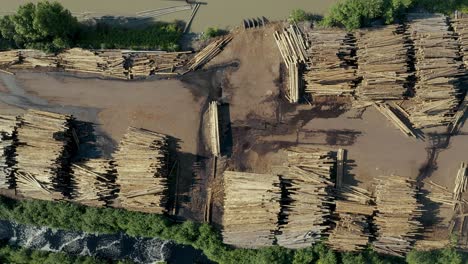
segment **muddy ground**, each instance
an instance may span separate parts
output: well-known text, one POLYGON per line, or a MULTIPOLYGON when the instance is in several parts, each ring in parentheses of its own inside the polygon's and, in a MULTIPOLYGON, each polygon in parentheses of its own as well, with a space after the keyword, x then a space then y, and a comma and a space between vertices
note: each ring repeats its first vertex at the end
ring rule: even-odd
MULTIPOLYGON (((274 24, 264 29, 239 30, 223 52, 213 60, 202 70, 171 80, 126 81, 104 80, 92 76, 75 74, 19 72, 16 76, 0 75, 3 82, 0 86, 0 112, 15 112, 28 107, 73 114, 79 119, 95 124, 96 142, 103 156, 110 154, 128 126, 136 126, 168 134, 180 140, 180 175, 178 189, 178 217, 203 221, 207 192, 212 194, 212 222, 220 224, 222 213, 222 171, 228 169, 262 173, 271 172, 273 166, 282 164, 284 157, 282 150, 290 146, 303 145, 332 150, 343 148, 347 150, 347 173, 343 182, 372 190, 374 177, 397 175, 409 177, 423 182, 429 180, 452 189, 459 163, 467 160, 468 138, 468 124, 463 127, 460 134, 452 137, 446 135, 442 129, 424 131, 426 136, 424 141, 406 137, 372 107, 362 111, 351 110, 349 102, 346 98, 328 98, 309 104, 291 105, 284 100, 282 95, 284 79, 280 66, 281 58, 273 37, 274 30, 281 25, 274 24), (219 100, 222 150, 224 156, 215 162, 210 156, 204 129, 206 125, 203 116, 210 100, 219 100)), ((447 225, 450 215, 442 210, 437 214, 426 213, 424 221, 438 230, 447 225)))

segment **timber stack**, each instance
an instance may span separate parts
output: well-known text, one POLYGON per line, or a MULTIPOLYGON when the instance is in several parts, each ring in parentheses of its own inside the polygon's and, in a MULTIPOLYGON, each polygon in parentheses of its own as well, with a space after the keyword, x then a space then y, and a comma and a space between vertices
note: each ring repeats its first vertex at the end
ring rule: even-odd
POLYGON ((421 128, 448 125, 453 121, 454 111, 457 107, 459 103, 459 92, 458 88, 459 84, 459 78, 463 73, 461 62, 459 61, 460 55, 459 46, 455 34, 451 31, 446 17, 441 15, 414 14, 410 14, 410 19, 409 30, 414 41, 415 51, 415 62, 417 81, 415 87, 415 97, 411 100, 413 104, 408 110, 410 114, 410 120, 416 128, 421 128))
POLYGON ((229 35, 223 36, 207 45, 206 47, 197 53, 195 55, 188 63, 188 67, 190 71, 194 71, 198 69, 218 55, 224 48, 233 38, 233 37, 230 33, 229 35))
POLYGON ((113 155, 117 177, 116 182, 120 190, 118 194, 120 202, 122 207, 128 210, 145 212, 150 213, 162 213, 166 211, 168 191, 169 161, 169 157, 168 136, 147 130, 130 127, 120 143, 117 150, 113 155))
POLYGON ((419 220, 422 214, 421 206, 417 200, 417 195, 416 182, 407 178, 398 176, 391 175, 377 178, 377 184, 375 193, 377 208, 377 213, 374 219, 374 222, 377 228, 377 234, 376 239, 373 243, 374 248, 377 252, 402 257, 410 251, 415 241, 415 237, 420 235, 422 225, 419 220))
POLYGON ((362 250, 366 248, 370 237, 370 221, 374 212, 375 208, 373 199, 368 191, 354 186, 345 185, 337 190, 337 195, 340 199, 336 199, 336 205, 333 217, 334 227, 327 242, 330 247, 338 251, 352 252, 362 250))
POLYGON ((188 57, 191 52, 147 52, 143 53, 139 53, 131 54, 130 58, 129 67, 129 72, 132 77, 144 77, 156 74, 175 74, 174 71, 179 68, 184 67, 188 60, 188 57))
POLYGON ((14 139, 17 122, 16 116, 1 115, 0 118, 0 189, 9 189, 14 181, 13 176, 14 154, 14 139))
POLYGON ((453 192, 453 197, 455 201, 461 201, 462 199, 462 195, 466 190, 468 186, 468 173, 467 164, 464 162, 462 162, 456 176, 454 189, 453 192))
POLYGON ((99 65, 101 70, 104 72, 104 75, 120 78, 124 78, 128 75, 128 71, 126 68, 126 59, 123 53, 119 50, 109 50, 105 51, 99 51, 95 54, 104 62, 99 65))
POLYGON ((302 86, 302 80, 300 77, 301 66, 307 61, 306 51, 308 47, 308 43, 306 42, 302 33, 296 25, 292 25, 280 32, 276 31, 274 35, 276 42, 288 72, 288 89, 286 92, 286 98, 292 103, 297 103, 300 96, 300 90, 302 86))
POLYGON ((19 63, 20 59, 19 52, 18 50, 12 50, 10 51, 4 51, 0 52, 0 66, 4 67, 8 67, 15 64, 19 63))
POLYGON ((35 110, 28 110, 21 119, 21 121, 17 129, 16 163, 15 168, 16 187, 19 192, 26 197, 43 200, 53 200, 62 199, 68 175, 66 168, 73 149, 72 129, 71 124, 72 120, 72 116, 35 110))
POLYGON ((362 77, 362 81, 357 88, 356 95, 361 98, 367 100, 387 100, 402 99, 406 91, 406 81, 409 75, 409 66, 407 62, 408 44, 407 35, 403 26, 399 25, 390 25, 388 26, 359 31, 357 38, 357 45, 358 75, 362 77))
POLYGON ((277 228, 278 220, 278 216, 280 212, 280 202, 281 196, 280 181, 278 175, 268 174, 260 174, 229 171, 224 171, 224 213, 222 222, 223 226, 222 236, 225 244, 233 245, 248 248, 255 248, 273 245, 274 239, 274 233, 277 228))
POLYGON ((351 95, 354 91, 356 79, 356 65, 354 53, 355 49, 355 39, 353 34, 338 30, 314 30, 307 34, 310 45, 305 54, 309 59, 306 65, 306 70, 303 76, 305 83, 305 92, 315 96, 342 95, 351 95))
POLYGON ((19 54, 21 63, 13 66, 15 68, 24 68, 29 69, 27 68, 45 67, 56 68, 58 63, 57 58, 56 56, 52 54, 48 54, 42 51, 38 50, 26 49, 28 50, 19 50, 19 54))
POLYGON ((96 207, 102 207, 106 205, 106 201, 111 198, 112 194, 116 187, 114 183, 115 172, 111 165, 111 161, 107 159, 91 159, 86 161, 75 164, 72 164, 71 169, 72 171, 71 176, 72 188, 73 190, 71 195, 73 201, 84 205, 96 207))
POLYGON ((332 156, 332 152, 315 149, 303 148, 292 148, 287 151, 287 162, 285 171, 282 173, 281 178, 289 195, 287 199, 282 201, 283 205, 281 214, 284 221, 279 227, 280 235, 277 236, 278 244, 284 247, 291 248, 303 248, 308 247, 320 240, 322 237, 326 235, 329 228, 327 222, 330 218, 331 212, 330 206, 333 202, 333 197, 330 191, 334 185, 331 179, 331 171, 336 161, 332 156))

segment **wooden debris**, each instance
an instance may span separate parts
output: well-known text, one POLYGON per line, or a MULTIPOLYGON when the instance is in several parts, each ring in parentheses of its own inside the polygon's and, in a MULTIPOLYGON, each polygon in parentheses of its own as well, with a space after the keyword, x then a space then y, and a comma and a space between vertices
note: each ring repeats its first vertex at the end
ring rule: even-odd
POLYGON ((89 206, 101 207, 106 205, 106 200, 110 198, 111 194, 116 188, 115 184, 113 182, 114 171, 110 163, 112 161, 105 159, 91 159, 84 162, 80 162, 79 164, 72 164, 72 201, 89 206))
POLYGON ((357 251, 365 249, 369 241, 370 233, 369 221, 375 210, 375 206, 371 205, 373 201, 369 192, 363 189, 356 187, 347 185, 343 185, 337 192, 337 197, 342 198, 336 201, 335 213, 333 219, 335 226, 332 231, 327 242, 329 246, 338 251, 357 251))
POLYGON ((315 30, 308 33, 308 38, 310 42, 309 47, 305 53, 309 60, 306 64, 306 70, 303 76, 306 84, 305 92, 309 93, 313 96, 328 95, 350 95, 354 90, 355 82, 357 81, 355 59, 352 54, 355 49, 355 39, 353 34, 337 30, 315 30))
POLYGON ((374 28, 367 30, 360 30, 357 36, 357 43, 358 75, 362 77, 362 81, 356 91, 356 95, 366 100, 377 100, 402 99, 406 90, 405 86, 409 73, 409 66, 407 62, 408 45, 404 27, 400 25, 389 25, 389 26, 374 28))
POLYGON ((190 60, 188 64, 189 66, 189 70, 193 71, 201 67, 205 64, 207 63, 219 54, 227 44, 228 43, 232 40, 233 37, 230 33, 229 35, 223 36, 207 45, 206 47, 199 52, 190 60))
POLYGON ((419 221, 422 214, 421 206, 416 198, 417 192, 415 182, 407 178, 391 175, 393 176, 384 176, 377 178, 376 194, 377 213, 374 219, 374 222, 377 228, 377 234, 376 241, 373 242, 374 249, 378 252, 402 257, 410 251, 415 241, 415 237, 420 235, 422 225, 419 221))
POLYGON ((404 115, 404 113, 400 112, 405 110, 398 111, 400 109, 396 107, 392 107, 386 103, 375 103, 374 105, 376 109, 390 121, 391 121, 394 126, 398 128, 404 135, 417 138, 417 135, 414 133, 412 128, 403 120, 399 117, 404 115))
POLYGON ((297 103, 299 99, 300 89, 302 85, 302 81, 299 77, 300 65, 306 62, 307 58, 306 56, 307 42, 305 41, 302 33, 296 25, 289 25, 291 26, 285 29, 281 33, 276 31, 274 35, 276 43, 278 47, 289 74, 288 79, 289 85, 286 94, 287 99, 292 103, 297 103))
POLYGON ((38 50, 33 50, 29 49, 27 50, 19 50, 19 54, 21 62, 22 63, 12 66, 15 68, 26 68, 47 67, 56 68, 58 63, 57 57, 53 54, 48 54, 42 51, 38 50))
POLYGON ((168 185, 167 181, 169 174, 169 169, 168 159, 169 155, 168 142, 168 137, 162 134, 142 129, 130 127, 119 144, 118 149, 113 155, 117 176, 116 182, 120 190, 118 195, 122 207, 128 210, 139 211, 151 213, 162 213, 166 211, 168 185))
POLYGON ((15 167, 17 170, 15 173, 17 190, 25 197, 44 200, 51 200, 63 198, 62 193, 66 187, 64 183, 67 174, 64 169, 71 154, 71 148, 73 144, 71 133, 71 116, 35 110, 29 110, 25 113, 17 130, 17 136, 18 144, 16 148, 15 167))
POLYGON ((225 193, 224 202, 224 213, 222 222, 223 226, 222 236, 225 244, 248 248, 255 248, 272 245, 274 240, 274 232, 277 228, 278 216, 280 212, 280 205, 279 201, 281 197, 280 182, 279 177, 275 175, 265 174, 259 174, 229 171, 224 171, 224 178, 225 193))
POLYGON ((315 149, 303 148, 292 148, 287 151, 288 158, 285 171, 281 178, 285 185, 286 190, 290 194, 287 201, 283 201, 282 216, 285 222, 280 225, 279 231, 282 233, 277 236, 278 244, 284 247, 291 248, 301 248, 308 247, 320 240, 326 234, 329 227, 326 223, 329 219, 331 213, 329 205, 334 202, 331 193, 331 189, 334 185, 331 179, 331 170, 335 162, 330 152, 315 149))
POLYGON ((219 129, 218 106, 216 101, 214 101, 209 104, 209 121, 210 135, 211 149, 212 153, 215 157, 219 157, 220 155, 220 140, 219 129))
POLYGON ((450 129, 450 133, 454 134, 458 132, 461 128, 462 124, 463 125, 466 118, 466 116, 468 113, 468 96, 465 96, 465 98, 458 108, 452 122, 449 127, 450 129))
POLYGON ((458 94, 459 96, 459 77, 464 73, 461 65, 459 47, 455 34, 451 31, 446 17, 441 15, 425 14, 410 14, 409 17, 410 22, 409 29, 412 38, 414 42, 416 75, 418 79, 415 88, 416 93, 415 97, 411 99, 413 106, 408 109, 410 116, 410 120, 416 128, 424 128, 450 124, 453 120, 454 112, 459 103, 458 94))
POLYGON ((437 184, 431 181, 426 182, 426 183, 429 188, 426 189, 430 192, 428 192, 427 198, 433 202, 452 207, 456 206, 456 202, 453 198, 453 192, 449 191, 447 188, 437 184))

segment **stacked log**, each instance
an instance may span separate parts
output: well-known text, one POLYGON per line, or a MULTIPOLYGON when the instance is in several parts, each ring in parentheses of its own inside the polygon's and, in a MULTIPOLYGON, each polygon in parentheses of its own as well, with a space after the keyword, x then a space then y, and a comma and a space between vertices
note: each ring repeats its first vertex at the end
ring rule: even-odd
POLYGON ((456 176, 454 189, 453 192, 453 197, 455 201, 461 201, 462 197, 462 195, 466 190, 468 186, 468 170, 466 162, 462 162, 456 176))
POLYGON ((408 109, 411 121, 415 127, 421 128, 447 125, 453 121, 454 111, 459 104, 458 95, 459 77, 463 72, 462 66, 459 60, 460 56, 459 45, 454 33, 450 29, 445 16, 437 15, 411 14, 410 17, 410 24, 409 29, 414 42, 415 49, 416 69, 416 75, 418 79, 415 88, 416 95, 413 99, 413 106, 408 109))
POLYGON ((226 35, 228 36, 223 36, 207 45, 205 48, 200 51, 188 62, 189 67, 189 70, 193 71, 201 67, 205 64, 207 63, 219 54, 230 41, 232 40, 233 36, 231 35, 226 35))
POLYGON ((407 40, 407 36, 404 32, 404 27, 400 25, 391 25, 383 27, 375 28, 368 30, 361 30, 357 36, 357 43, 358 75, 362 77, 362 81, 356 91, 356 95, 367 100, 381 100, 402 99, 406 91, 405 85, 410 71, 407 61, 408 45, 407 40))
POLYGON ((58 57, 59 61, 59 65, 67 71, 71 71, 89 73, 93 73, 102 74, 102 65, 105 65, 106 63, 103 57, 98 56, 92 51, 79 48, 74 48, 65 51, 59 54, 58 57))
POLYGON ((409 179, 404 177, 396 176, 391 176, 381 177, 377 178, 376 195, 377 212, 374 222, 377 228, 377 237, 373 244, 374 248, 377 252, 401 257, 411 250, 417 235, 420 235, 422 225, 419 220, 422 213, 421 206, 418 202, 416 197, 417 193, 415 181, 409 179))
POLYGON ((17 129, 17 139, 15 173, 17 190, 25 197, 44 200, 51 200, 64 198, 61 193, 65 187, 63 183, 66 176, 65 167, 71 154, 72 139, 71 116, 35 110, 28 110, 21 119, 21 123, 17 129))
POLYGON ((117 177, 116 182, 120 189, 118 196, 122 207, 128 210, 139 211, 151 213, 162 213, 166 211, 168 184, 169 164, 168 160, 169 154, 168 141, 168 137, 162 134, 142 129, 130 127, 119 144, 118 149, 113 156, 117 173, 117 177))
POLYGON ((224 174, 224 213, 222 222, 223 226, 222 236, 225 244, 233 245, 246 248, 255 248, 273 245, 274 240, 274 232, 277 228, 278 218, 280 211, 280 204, 281 194, 279 177, 275 175, 225 171, 224 174))
POLYGON ((76 164, 72 164, 72 201, 89 206, 102 207, 106 205, 106 201, 110 198, 116 186, 113 182, 114 171, 111 165, 111 161, 107 159, 92 159, 76 164))
POLYGON ((14 150, 14 141, 13 137, 16 129, 17 121, 15 116, 8 116, 4 115, 0 117, 0 189, 9 189, 13 182, 13 172, 12 167, 14 163, 13 162, 12 158, 14 150))
POLYGON ((356 73, 355 60, 353 53, 355 46, 354 36, 343 31, 335 30, 318 30, 307 33, 310 44, 305 55, 310 59, 306 64, 306 71, 303 76, 306 84, 305 88, 305 92, 313 95, 349 95, 353 93, 356 79, 356 73))
POLYGON ((57 57, 53 54, 48 54, 42 51, 38 50, 19 50, 19 57, 20 55, 21 64, 16 65, 13 67, 20 68, 26 68, 47 67, 53 67, 53 68, 57 67, 57 57))
POLYGON ((106 75, 111 76, 119 78, 126 78, 128 71, 125 64, 126 63, 126 59, 120 50, 109 51, 101 51, 97 52, 97 56, 102 60, 102 64, 99 65, 105 76, 106 75))
POLYGON ((218 157, 220 156, 220 142, 219 127, 218 106, 216 101, 214 101, 209 104, 209 123, 210 135, 211 149, 213 156, 218 157))
POLYGON ((281 33, 276 31, 274 35, 276 43, 278 47, 286 67, 288 70, 288 91, 286 91, 286 96, 290 103, 297 103, 299 99, 300 89, 302 82, 299 76, 300 65, 306 62, 307 60, 306 52, 307 48, 307 44, 302 33, 296 25, 289 25, 291 26, 285 29, 281 33))
POLYGON ((10 51, 4 51, 0 52, 0 66, 5 67, 7 67, 15 64, 19 62, 20 60, 19 51, 17 50, 12 50, 10 51))
POLYGON ((285 220, 280 226, 279 230, 281 234, 277 236, 278 244, 284 247, 291 248, 301 248, 308 247, 320 240, 325 235, 329 227, 326 223, 329 219, 331 213, 330 208, 330 204, 334 201, 330 191, 334 185, 331 179, 331 170, 334 165, 335 161, 330 152, 315 149, 301 148, 292 148, 287 151, 287 161, 286 168, 282 174, 282 180, 289 195, 287 200, 283 201, 282 216, 285 220))
POLYGON ((169 74, 174 72, 175 69, 182 67, 187 63, 188 59, 188 54, 192 52, 157 52, 155 53, 144 53, 132 54, 130 58, 130 66, 129 70, 131 75, 135 77, 147 76, 160 73, 165 73, 169 74))
POLYGON ((357 251, 365 249, 369 241, 370 233, 370 228, 369 221, 374 212, 375 208, 372 204, 373 200, 371 197, 370 193, 363 189, 357 187, 345 185, 338 192, 337 197, 341 197, 341 199, 336 201, 336 205, 334 219, 333 219, 335 226, 330 235, 328 241, 329 246, 338 251, 357 251))

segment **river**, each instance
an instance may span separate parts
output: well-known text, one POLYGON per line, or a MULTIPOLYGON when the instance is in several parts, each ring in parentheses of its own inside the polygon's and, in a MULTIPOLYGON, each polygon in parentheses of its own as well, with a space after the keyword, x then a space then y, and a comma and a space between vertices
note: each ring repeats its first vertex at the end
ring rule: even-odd
MULTIPOLYGON (((323 15, 333 3, 337 2, 337 0, 200 0, 204 3, 200 8, 192 24, 192 31, 200 32, 206 29, 207 27, 230 28, 240 25, 243 19, 264 16, 270 20, 277 20, 286 19, 289 15, 291 10, 300 8, 314 14, 323 15)), ((174 6, 178 6, 186 4, 184 0, 137 0, 133 1, 123 0, 59 0, 65 7, 69 9, 75 14, 80 14, 84 12, 88 12, 94 16, 127 16, 132 17, 136 15, 136 12, 174 6)), ((40 0, 1 0, 2 8, 0 15, 10 13, 16 10, 18 6, 28 2, 37 2, 40 0)), ((166 15, 159 18, 164 21, 172 21, 176 19, 185 20, 189 18, 191 11, 186 10, 180 12, 166 15)))
POLYGON ((155 263, 159 261, 165 261, 168 263, 180 264, 185 263, 209 263, 208 259, 200 251, 188 246, 178 245, 170 241, 167 241, 156 238, 145 238, 131 237, 123 233, 113 234, 93 234, 52 229, 45 227, 37 227, 19 224, 6 221, 0 220, 0 240, 6 240, 11 245, 19 246, 32 249, 56 252, 63 252, 76 255, 96 256, 108 259, 129 259, 137 263, 155 263))

